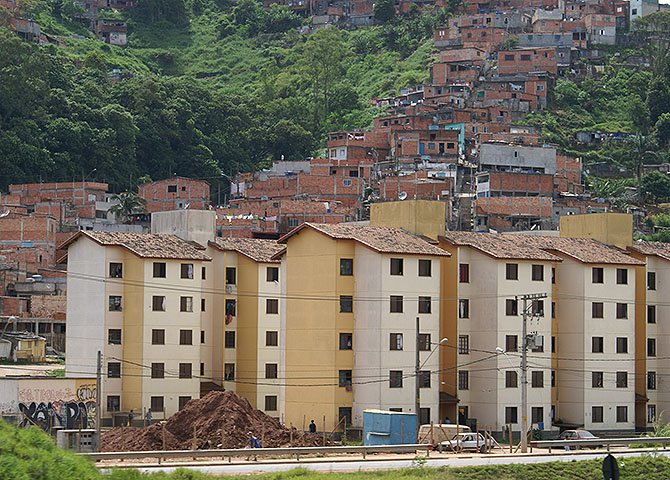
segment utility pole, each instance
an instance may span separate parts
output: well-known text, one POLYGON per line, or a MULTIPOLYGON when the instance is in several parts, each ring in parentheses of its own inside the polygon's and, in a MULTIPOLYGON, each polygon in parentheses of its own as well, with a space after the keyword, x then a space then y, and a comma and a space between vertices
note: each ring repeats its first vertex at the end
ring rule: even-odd
POLYGON ((96 387, 96 411, 95 418, 96 438, 95 445, 96 451, 100 451, 101 441, 101 411, 102 407, 101 403, 102 377, 102 352, 98 350, 97 355, 96 387))
POLYGON ((417 440, 420 426, 420 370, 421 366, 420 361, 420 319, 417 315, 416 320, 416 347, 415 370, 415 406, 416 420, 417 440))
MULTIPOLYGON (((527 412, 528 408, 527 393, 527 349, 528 345, 527 322, 529 311, 533 306, 533 301, 541 299, 547 298, 547 294, 525 294, 520 296, 523 303, 522 310, 522 343, 521 347, 522 351, 521 364, 521 380, 522 388, 521 397, 522 420, 521 443, 521 453, 527 453, 528 445, 527 437, 528 427, 528 421, 527 412), (528 300, 532 300, 529 307, 528 300)), ((515 297, 518 303, 519 297, 515 297)))

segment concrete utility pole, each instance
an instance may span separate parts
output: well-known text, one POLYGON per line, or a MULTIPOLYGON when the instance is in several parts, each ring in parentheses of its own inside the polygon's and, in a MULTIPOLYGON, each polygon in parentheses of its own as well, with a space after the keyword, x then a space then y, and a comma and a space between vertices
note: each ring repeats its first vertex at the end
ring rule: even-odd
MULTIPOLYGON (((520 297, 523 303, 522 312, 523 319, 522 324, 522 345, 521 370, 522 396, 521 400, 522 418, 521 445, 521 453, 527 453, 528 445, 527 437, 528 427, 527 408, 528 410, 527 391, 527 349, 528 345, 527 322, 529 311, 533 306, 533 301, 541 299, 547 298, 547 294, 526 294, 514 298, 518 301, 520 297), (529 307, 528 300, 532 300, 529 307)), ((531 316, 532 319, 532 311, 531 316)))
POLYGON ((101 446, 101 411, 102 407, 101 403, 102 377, 102 352, 98 350, 97 355, 96 387, 96 412, 95 416, 96 426, 95 424, 96 432, 96 436, 95 447, 96 451, 99 451, 101 446))
POLYGON ((416 347, 415 370, 415 402, 416 424, 416 430, 418 435, 420 424, 420 370, 421 366, 420 361, 420 319, 417 315, 416 320, 416 347))

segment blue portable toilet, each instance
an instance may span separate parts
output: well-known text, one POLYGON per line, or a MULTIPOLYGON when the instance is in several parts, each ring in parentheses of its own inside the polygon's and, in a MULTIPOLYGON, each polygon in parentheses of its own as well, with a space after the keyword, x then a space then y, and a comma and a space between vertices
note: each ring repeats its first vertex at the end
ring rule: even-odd
POLYGON ((363 412, 363 444, 366 446, 387 445, 416 444, 417 419, 415 413, 396 412, 392 411, 374 410, 370 409, 363 412))

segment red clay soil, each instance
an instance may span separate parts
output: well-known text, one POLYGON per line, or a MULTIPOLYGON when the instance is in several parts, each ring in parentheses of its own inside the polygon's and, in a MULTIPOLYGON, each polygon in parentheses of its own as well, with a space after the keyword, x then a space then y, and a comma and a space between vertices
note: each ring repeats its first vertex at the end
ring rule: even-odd
POLYGON ((134 451, 192 449, 233 448, 242 448, 248 445, 248 432, 252 432, 258 437, 262 447, 315 446, 323 446, 323 436, 316 434, 306 434, 294 428, 291 442, 291 430, 281 425, 279 421, 252 407, 246 399, 230 391, 212 391, 203 398, 189 401, 185 407, 166 421, 164 426, 158 423, 145 428, 117 427, 103 434, 102 439, 102 451, 134 451))

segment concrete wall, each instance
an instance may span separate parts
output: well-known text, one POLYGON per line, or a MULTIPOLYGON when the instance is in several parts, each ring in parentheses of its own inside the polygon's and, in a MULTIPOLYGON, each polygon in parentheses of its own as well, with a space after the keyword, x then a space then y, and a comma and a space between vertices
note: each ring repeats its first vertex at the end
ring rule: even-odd
POLYGON ((560 217, 560 236, 567 238, 591 238, 610 245, 614 245, 623 248, 632 245, 633 223, 631 214, 617 213, 591 213, 593 214, 569 215, 560 217))
POLYGON ((480 147, 479 162, 483 169, 504 169, 517 168, 538 170, 542 173, 554 175, 556 172, 556 149, 552 148, 519 146, 517 145, 495 144, 482 144, 480 147))
POLYGON ((208 242, 215 240, 216 222, 216 214, 214 211, 200 210, 173 210, 164 212, 156 212, 152 213, 152 222, 151 233, 160 233, 176 235, 185 240, 198 242, 201 245, 206 246, 208 242))
POLYGON ((437 240, 438 235, 443 235, 445 231, 446 213, 446 203, 440 201, 418 200, 406 200, 402 201, 375 203, 371 205, 370 220, 371 225, 389 227, 400 227, 419 235, 423 235, 437 240))

